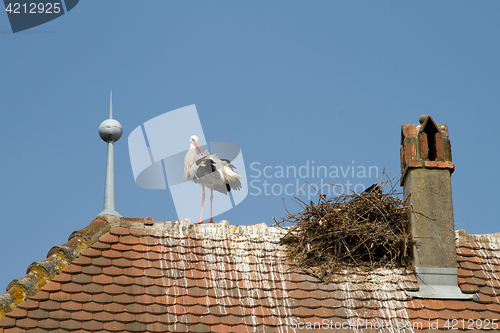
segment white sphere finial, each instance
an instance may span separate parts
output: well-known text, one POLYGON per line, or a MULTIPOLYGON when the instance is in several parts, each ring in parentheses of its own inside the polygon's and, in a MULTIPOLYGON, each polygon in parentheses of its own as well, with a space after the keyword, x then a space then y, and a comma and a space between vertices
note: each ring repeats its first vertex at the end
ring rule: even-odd
POLYGON ((108 119, 104 121, 103 121, 99 127, 99 134, 102 140, 106 142, 110 141, 115 142, 119 140, 122 134, 123 130, 121 125, 117 120, 113 119, 108 119))
POLYGON ((115 142, 119 140, 122 134, 123 130, 121 124, 116 120, 112 119, 112 92, 111 90, 110 101, 110 118, 102 122, 99 128, 99 134, 102 140, 106 142, 115 142))

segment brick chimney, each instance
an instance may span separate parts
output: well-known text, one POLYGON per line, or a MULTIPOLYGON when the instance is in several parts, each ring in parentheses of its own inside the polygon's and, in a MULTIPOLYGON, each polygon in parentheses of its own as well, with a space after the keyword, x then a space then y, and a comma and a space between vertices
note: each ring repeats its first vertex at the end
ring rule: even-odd
POLYGON ((419 119, 420 125, 406 124, 401 127, 401 184, 404 188, 403 192, 406 202, 413 210, 409 217, 413 256, 412 261, 420 288, 418 292, 410 293, 412 297, 450 299, 472 298, 476 295, 463 294, 458 286, 456 252, 451 184, 451 175, 454 170, 451 153, 451 146, 446 125, 437 125, 430 116, 422 115, 419 119))

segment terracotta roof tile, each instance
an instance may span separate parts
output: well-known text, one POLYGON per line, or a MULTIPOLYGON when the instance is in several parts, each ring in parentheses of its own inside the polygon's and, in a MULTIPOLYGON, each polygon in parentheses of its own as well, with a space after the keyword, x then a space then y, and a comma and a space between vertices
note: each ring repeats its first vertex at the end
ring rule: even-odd
POLYGON ((75 332, 80 329, 81 329, 81 321, 70 319, 71 320, 66 320, 61 322, 60 325, 61 328, 68 330, 71 332, 75 332))
MULTIPOLYGON (((431 300, 411 299, 405 292, 419 290, 414 272, 395 269, 380 269, 370 272, 352 269, 339 273, 332 282, 322 283, 312 276, 298 269, 289 267, 279 243, 280 231, 263 225, 231 227, 223 222, 210 225, 186 225, 181 222, 154 222, 150 219, 114 219, 98 218, 88 227, 72 235, 71 244, 52 248, 50 253, 72 255, 69 246, 85 244, 81 254, 75 254, 71 264, 61 269, 50 282, 40 287, 42 291, 31 296, 0 321, 0 330, 37 328, 42 331, 101 332, 166 332, 234 332, 247 331, 249 325, 252 332, 288 331, 292 319, 308 322, 320 322, 324 320, 341 323, 354 319, 388 321, 400 320, 427 326, 430 320, 439 319, 439 327, 443 329, 446 319, 460 318, 471 319, 495 319, 500 317, 500 243, 484 243, 463 232, 457 234, 457 263, 460 286, 464 292, 477 292, 480 298, 475 300, 431 300)), ((39 261, 32 269, 48 264, 39 261)), ((34 279, 33 273, 25 279, 34 279)))
MULTIPOLYGON (((38 325, 38 320, 31 318, 24 318, 20 319, 17 319, 16 322, 16 327, 23 329, 27 329, 36 328, 38 325)), ((9 317, 8 317, 4 320, 9 320, 9 317)))
POLYGON ((119 239, 118 236, 115 235, 111 233, 107 233, 99 238, 99 242, 103 243, 112 244, 118 243, 119 239))

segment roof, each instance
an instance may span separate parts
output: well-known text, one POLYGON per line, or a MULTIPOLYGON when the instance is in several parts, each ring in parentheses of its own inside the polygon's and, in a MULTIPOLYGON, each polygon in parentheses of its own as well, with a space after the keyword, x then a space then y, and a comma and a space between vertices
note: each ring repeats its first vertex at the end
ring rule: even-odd
POLYGON ((0 296, 0 333, 36 331, 41 332, 267 332, 323 332, 327 329, 341 329, 362 332, 399 332, 403 325, 410 332, 431 327, 450 328, 445 325, 468 328, 473 318, 475 327, 494 329, 492 320, 500 318, 500 234, 484 235, 469 235, 464 231, 457 231, 457 262, 460 288, 466 293, 478 293, 479 298, 474 300, 445 300, 413 299, 405 292, 418 290, 415 273, 401 269, 378 269, 368 272, 361 269, 346 270, 337 274, 332 282, 322 283, 312 276, 287 264, 284 250, 279 244, 282 229, 267 227, 264 223, 248 226, 233 226, 224 221, 212 224, 189 224, 185 221, 153 222, 151 218, 131 219, 99 215, 88 227, 72 234, 68 243, 51 249, 46 260, 32 264, 26 277, 13 281, 5 294, 0 296))

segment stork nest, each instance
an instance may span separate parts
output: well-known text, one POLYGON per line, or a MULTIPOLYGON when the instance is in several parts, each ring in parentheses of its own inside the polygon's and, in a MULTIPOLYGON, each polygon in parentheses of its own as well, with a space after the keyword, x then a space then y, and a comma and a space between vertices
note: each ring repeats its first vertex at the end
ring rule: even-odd
MULTIPOLYGON (((289 261, 293 265, 302 269, 324 281, 328 281, 334 274, 347 267, 366 267, 368 270, 381 267, 406 267, 410 264, 409 249, 410 241, 408 223, 408 207, 404 205, 404 201, 397 197, 393 187, 389 193, 383 193, 382 188, 388 181, 373 185, 362 193, 358 194, 344 195, 327 199, 325 194, 319 194, 318 202, 307 204, 297 198, 294 198, 304 210, 294 214, 289 214, 279 221, 274 220, 278 226, 286 227, 287 231, 280 241, 281 245, 285 246, 289 261), (293 223, 287 227, 286 223, 293 223)), ((340 186, 332 184, 328 186, 340 186)))

